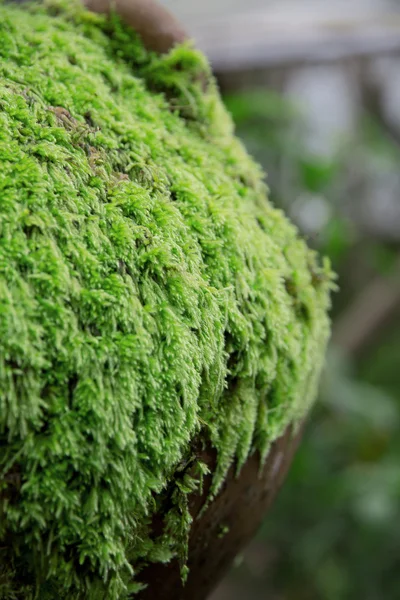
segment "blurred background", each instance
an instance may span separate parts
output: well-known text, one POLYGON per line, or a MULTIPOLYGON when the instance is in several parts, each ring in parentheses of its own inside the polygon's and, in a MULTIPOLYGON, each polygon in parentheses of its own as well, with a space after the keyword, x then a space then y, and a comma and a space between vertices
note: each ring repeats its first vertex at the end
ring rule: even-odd
POLYGON ((329 256, 339 276, 340 289, 333 303, 333 337, 319 399, 288 480, 261 530, 210 600, 400 600, 400 133, 400 0, 163 0, 184 22, 210 59, 240 137, 267 172, 271 198, 290 215, 310 244, 329 256))

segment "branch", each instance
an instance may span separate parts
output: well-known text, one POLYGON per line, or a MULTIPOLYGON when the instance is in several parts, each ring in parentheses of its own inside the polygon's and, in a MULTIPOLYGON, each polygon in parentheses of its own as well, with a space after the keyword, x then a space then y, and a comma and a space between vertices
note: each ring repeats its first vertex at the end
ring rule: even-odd
POLYGON ((384 102, 382 90, 382 86, 367 75, 364 80, 363 84, 364 90, 363 96, 365 109, 369 112, 376 122, 386 134, 392 142, 400 148, 400 128, 397 123, 393 122, 387 114, 384 106, 384 102))
POLYGON ((378 277, 366 287, 337 321, 333 335, 333 342, 352 355, 359 355, 364 349, 381 331, 387 324, 394 313, 400 309, 400 257, 396 265, 395 274, 393 278, 378 277))

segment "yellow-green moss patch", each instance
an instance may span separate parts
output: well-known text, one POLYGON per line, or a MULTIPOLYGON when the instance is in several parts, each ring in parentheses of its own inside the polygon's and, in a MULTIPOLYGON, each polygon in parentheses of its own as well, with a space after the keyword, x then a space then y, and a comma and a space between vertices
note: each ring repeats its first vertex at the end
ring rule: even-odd
POLYGON ((192 477, 173 477, 190 458, 192 440, 210 439, 219 454, 212 493, 217 492, 233 460, 239 469, 254 449, 266 456, 270 443, 303 417, 314 398, 329 329, 328 317, 330 276, 285 217, 269 203, 260 171, 236 140, 203 56, 189 47, 180 47, 161 58, 145 51, 137 37, 114 18, 110 23, 79 8, 51 3, 41 8, 0 6, 0 599, 124 599, 136 590, 140 579, 135 566, 146 561, 166 561, 178 553, 184 564, 186 535, 190 524, 185 498, 196 484, 192 477), (158 497, 169 483, 173 493, 164 536, 154 540, 149 536, 151 516, 157 509, 158 497))

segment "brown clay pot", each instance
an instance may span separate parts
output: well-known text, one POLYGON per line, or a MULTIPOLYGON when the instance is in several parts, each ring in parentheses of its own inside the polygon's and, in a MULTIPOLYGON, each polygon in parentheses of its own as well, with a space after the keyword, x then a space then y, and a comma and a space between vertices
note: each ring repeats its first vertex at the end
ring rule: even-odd
MULTIPOLYGON (((202 494, 193 494, 190 498, 190 510, 193 520, 189 542, 189 574, 185 586, 182 584, 178 559, 166 565, 160 564, 149 565, 140 575, 140 580, 149 586, 139 596, 140 600, 205 600, 231 566, 235 558, 249 542, 260 525, 287 473, 300 440, 302 428, 295 431, 290 427, 272 446, 264 467, 260 470, 260 458, 256 454, 250 457, 237 477, 233 466, 230 470, 221 491, 204 512, 200 512, 207 499, 212 479, 212 474, 206 477, 202 494), (227 534, 221 534, 226 527, 227 534)), ((212 473, 216 464, 216 452, 210 447, 200 456, 212 473)), ((157 523, 156 528, 162 527, 162 523, 157 523)))
MULTIPOLYGON (((237 477, 232 465, 221 490, 205 511, 201 512, 208 497, 216 464, 216 451, 211 447, 201 453, 200 459, 209 467, 210 475, 206 476, 202 494, 194 494, 189 498, 190 510, 193 520, 189 541, 189 574, 185 587, 182 583, 178 559, 166 565, 156 563, 147 567, 140 573, 140 580, 148 586, 139 596, 140 600, 205 600, 228 570, 235 558, 251 539, 260 525, 287 473, 300 440, 302 428, 295 431, 290 426, 281 438, 273 444, 265 464, 260 471, 260 457, 256 454, 250 457, 237 477), (220 535, 225 527, 228 533, 220 535)), ((83 0, 93 12, 108 13, 111 5, 128 24, 138 31, 147 47, 158 52, 166 52, 176 43, 182 42, 187 36, 184 30, 171 14, 154 0, 83 0)), ((162 514, 155 519, 154 526, 159 534, 163 528, 162 514)), ((19 474, 9 474, 14 477, 19 486, 19 474)), ((12 0, 19 3, 24 0, 12 0)))

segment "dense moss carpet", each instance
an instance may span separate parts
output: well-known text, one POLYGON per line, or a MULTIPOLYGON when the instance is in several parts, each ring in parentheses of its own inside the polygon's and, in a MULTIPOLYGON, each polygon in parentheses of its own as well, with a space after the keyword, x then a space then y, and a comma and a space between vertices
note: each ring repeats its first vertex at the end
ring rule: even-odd
POLYGON ((282 213, 269 203, 260 171, 236 139, 203 56, 189 47, 180 47, 161 58, 145 51, 135 34, 127 31, 114 17, 110 22, 73 5, 50 3, 41 8, 0 5, 0 599, 124 599, 140 587, 140 565, 179 556, 184 566, 186 541, 190 520, 186 505, 187 494, 198 486, 205 468, 192 454, 192 441, 209 440, 219 452, 212 493, 216 493, 233 461, 239 470, 250 453, 258 449, 265 458, 271 442, 304 416, 314 398, 329 329, 328 317, 330 276, 282 213), (167 488, 170 500, 162 537, 151 538, 151 515, 157 511, 167 488), (191 463, 191 476, 184 475, 184 466, 191 463))

